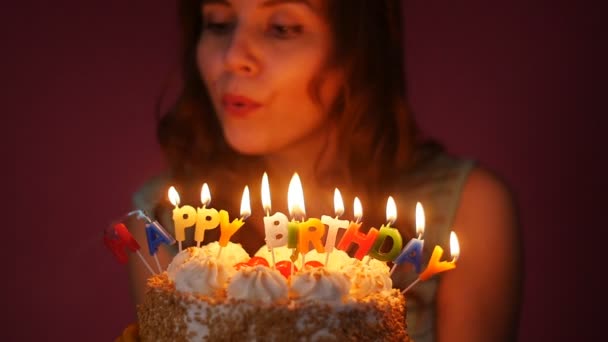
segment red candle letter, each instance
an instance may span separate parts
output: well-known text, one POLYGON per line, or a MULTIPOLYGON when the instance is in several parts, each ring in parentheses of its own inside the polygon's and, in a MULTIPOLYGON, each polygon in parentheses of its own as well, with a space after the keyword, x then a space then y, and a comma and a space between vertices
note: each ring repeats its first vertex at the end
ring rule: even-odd
POLYGON ((340 241, 337 248, 346 251, 352 242, 358 245, 358 250, 354 256, 360 260, 367 254, 375 240, 378 234, 378 230, 375 228, 371 228, 367 234, 359 232, 359 228, 361 227, 362 223, 351 223, 348 229, 340 241))
POLYGON ((123 223, 118 223, 110 227, 107 228, 104 233, 104 245, 112 252, 119 262, 123 264, 127 263, 128 258, 125 247, 134 252, 141 248, 123 223))

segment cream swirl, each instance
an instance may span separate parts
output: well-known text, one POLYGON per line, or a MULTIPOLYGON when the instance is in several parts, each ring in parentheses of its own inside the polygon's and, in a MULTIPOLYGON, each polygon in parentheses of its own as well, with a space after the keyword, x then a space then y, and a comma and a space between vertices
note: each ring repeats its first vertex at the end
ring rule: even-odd
POLYGON ((237 271, 228 284, 227 293, 228 298, 240 300, 245 300, 250 302, 267 303, 285 303, 288 299, 288 287, 286 279, 278 271, 265 266, 258 265, 253 267, 244 267, 237 271))
POLYGON ((206 256, 201 253, 201 249, 196 247, 190 247, 183 250, 176 255, 168 266, 167 271, 169 279, 174 280, 178 271, 182 268, 184 264, 193 260, 198 260, 199 262, 203 260, 206 256))
POLYGON ((179 265, 173 265, 168 273, 169 279, 175 283, 175 287, 177 291, 188 293, 198 294, 206 296, 219 296, 225 287, 228 279, 228 274, 224 266, 211 257, 204 256, 199 253, 196 257, 191 258, 179 265))
POLYGON ((321 268, 312 268, 306 269, 292 276, 291 281, 291 294, 294 299, 305 301, 306 300, 312 300, 332 304, 337 304, 345 302, 350 286, 348 277, 341 273, 328 270, 320 267, 321 268))
POLYGON ((227 246, 221 248, 221 253, 219 242, 214 241, 200 248, 200 253, 207 256, 214 258, 221 264, 224 266, 230 276, 233 276, 236 271, 233 266, 238 263, 245 262, 250 258, 247 252, 246 252, 239 243, 228 242, 227 246))
POLYGON ((377 293, 386 290, 390 290, 392 287, 392 281, 390 277, 388 266, 384 264, 375 264, 373 261, 368 264, 357 259, 353 259, 350 263, 342 267, 341 271, 350 279, 350 288, 349 292, 350 296, 357 299, 361 299, 373 293, 377 293))

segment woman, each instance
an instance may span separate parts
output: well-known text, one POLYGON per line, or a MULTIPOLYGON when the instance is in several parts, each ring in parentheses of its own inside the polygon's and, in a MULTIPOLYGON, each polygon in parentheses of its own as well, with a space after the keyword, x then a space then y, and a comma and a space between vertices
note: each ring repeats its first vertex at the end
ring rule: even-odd
MULTIPOLYGON (((175 185, 182 196, 182 202, 197 205, 201 184, 206 181, 211 186, 213 206, 237 214, 241 191, 245 185, 251 186, 253 215, 232 239, 253 254, 264 242, 259 186, 263 171, 269 173, 274 211, 286 211, 287 185, 292 174, 298 172, 303 182, 308 216, 317 217, 334 211, 331 200, 334 187, 338 187, 346 199, 361 197, 364 207, 366 225, 376 227, 384 222, 384 206, 389 195, 395 197, 400 214, 396 224, 406 241, 414 236, 413 219, 414 205, 419 200, 426 208, 425 256, 429 256, 435 245, 448 246, 448 234, 453 228, 458 234, 462 251, 456 270, 442 274, 415 286, 408 294, 408 331, 415 341, 506 341, 516 338, 521 282, 521 248, 513 199, 504 183, 491 173, 470 161, 448 156, 437 144, 421 139, 406 102, 402 48, 400 2, 395 0, 181 0, 180 10, 183 39, 182 62, 183 90, 173 107, 159 122, 158 137, 169 164, 168 173, 148 181, 134 196, 135 206, 153 213, 171 231, 170 206, 166 199, 167 187, 175 185)), ((145 271, 135 259, 131 271, 136 301, 140 301, 145 271)), ((394 287, 405 288, 417 277, 411 269, 399 268, 393 276, 394 287)), ((158 252, 165 265, 176 251, 158 252)), ((216 229, 205 234, 206 242, 217 240, 216 229)), ((132 229, 138 240, 145 239, 142 229, 132 229)))

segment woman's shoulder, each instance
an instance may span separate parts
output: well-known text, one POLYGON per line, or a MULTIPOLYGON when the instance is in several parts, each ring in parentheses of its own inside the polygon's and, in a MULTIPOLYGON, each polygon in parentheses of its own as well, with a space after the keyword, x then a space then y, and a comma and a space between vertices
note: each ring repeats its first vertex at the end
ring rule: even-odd
POLYGON ((469 221, 476 217, 479 220, 496 220, 509 221, 512 225, 517 218, 516 199, 511 185, 500 175, 496 172, 484 166, 478 165, 472 169, 467 178, 462 190, 460 205, 456 219, 458 221, 469 221))
POLYGON ((144 181, 132 195, 132 204, 135 209, 140 209, 149 212, 153 212, 161 200, 166 197, 167 191, 170 185, 170 178, 168 173, 160 173, 144 181))
POLYGON ((469 174, 477 165, 476 160, 451 154, 444 151, 439 151, 422 158, 411 168, 401 174, 398 185, 403 189, 409 190, 418 189, 424 192, 451 191, 460 192, 461 188, 469 174))
POLYGON ((500 207, 513 207, 514 196, 511 188, 507 181, 497 172, 491 169, 474 159, 442 152, 423 162, 412 172, 411 179, 421 187, 431 189, 436 192, 444 191, 451 193, 459 199, 459 211, 478 208, 484 201, 487 206, 493 204, 500 207))

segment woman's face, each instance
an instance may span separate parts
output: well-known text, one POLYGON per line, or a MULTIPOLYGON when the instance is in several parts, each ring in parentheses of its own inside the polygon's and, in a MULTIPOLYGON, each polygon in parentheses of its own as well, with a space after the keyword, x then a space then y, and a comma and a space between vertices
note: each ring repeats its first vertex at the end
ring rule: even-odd
POLYGON ((326 63, 332 44, 332 39, 324 14, 321 0, 206 0, 201 7, 204 24, 197 49, 197 63, 202 78, 208 90, 228 143, 240 153, 262 155, 277 153, 294 145, 318 139, 327 131, 327 108, 336 95, 339 82, 338 72, 326 72, 320 88, 321 105, 312 99, 308 87, 326 63))

